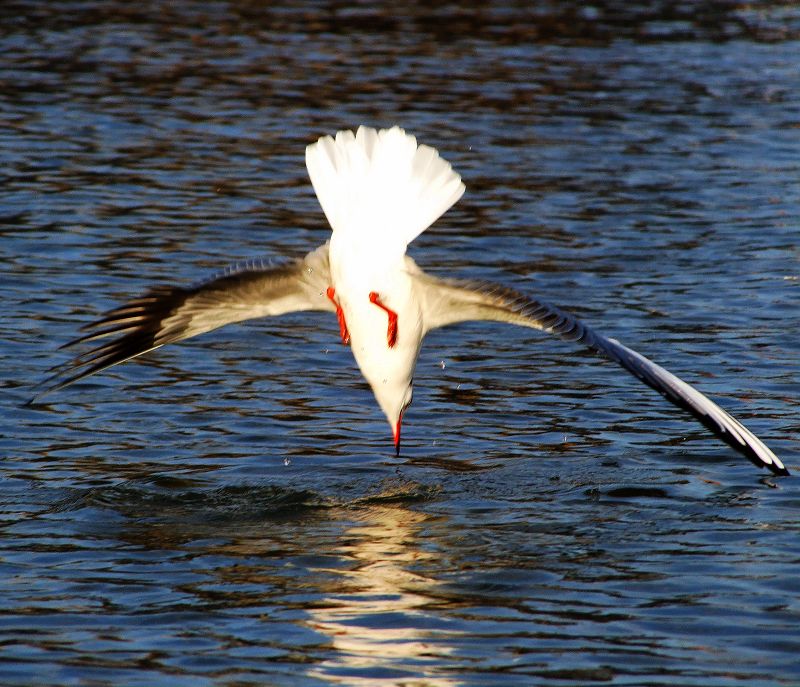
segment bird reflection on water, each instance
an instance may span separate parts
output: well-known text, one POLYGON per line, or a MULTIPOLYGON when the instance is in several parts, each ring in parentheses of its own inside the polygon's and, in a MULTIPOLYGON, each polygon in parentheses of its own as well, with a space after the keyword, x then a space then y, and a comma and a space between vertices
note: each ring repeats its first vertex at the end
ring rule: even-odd
MULTIPOLYGON (((405 684, 444 687, 460 684, 438 669, 460 634, 429 608, 448 604, 439 583, 424 571, 441 569, 437 545, 423 544, 420 534, 432 517, 414 507, 437 496, 437 488, 398 478, 386 481, 376 491, 347 502, 310 492, 251 486, 205 491, 183 480, 161 479, 147 487, 133 485, 86 494, 80 505, 150 512, 120 533, 129 545, 159 554, 168 570, 173 560, 190 559, 198 542, 205 542, 200 569, 176 584, 169 601, 162 597, 151 609, 147 593, 141 595, 141 608, 147 612, 184 613, 189 628, 194 614, 215 613, 219 604, 244 610, 251 616, 259 607, 284 609, 264 613, 264 650, 293 651, 298 640, 291 631, 270 626, 287 622, 310 630, 301 639, 318 656, 308 675, 351 685, 381 685, 386 675, 399 676, 406 665, 410 675, 426 674, 405 684)), ((138 584, 134 569, 118 574, 131 586, 138 584)), ((216 639, 225 643, 226 630, 224 620, 219 624, 216 639)))
MULTIPOLYGON (((461 632, 448 628, 446 622, 426 608, 440 603, 437 580, 415 571, 423 565, 436 567, 436 549, 420 548, 417 536, 429 516, 398 504, 389 503, 358 510, 350 516, 355 522, 342 533, 336 553, 352 562, 348 569, 339 571, 342 587, 310 610, 310 626, 329 636, 334 655, 313 668, 311 675, 355 685, 398 684, 403 664, 426 673, 424 678, 405 677, 404 684, 450 687, 461 683, 436 668, 452 654, 452 642, 461 632)), ((392 497, 391 492, 385 492, 380 498, 392 497)))

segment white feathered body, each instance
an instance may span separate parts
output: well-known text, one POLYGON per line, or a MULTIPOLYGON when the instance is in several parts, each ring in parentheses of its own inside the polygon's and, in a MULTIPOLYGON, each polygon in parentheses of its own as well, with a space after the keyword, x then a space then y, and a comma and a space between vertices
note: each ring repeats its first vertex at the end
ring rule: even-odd
POLYGON ((432 147, 417 146, 416 139, 397 127, 379 131, 361 126, 355 135, 349 131, 338 132, 335 139, 326 136, 307 148, 306 161, 311 180, 323 210, 333 230, 329 250, 332 287, 347 324, 354 356, 392 427, 396 427, 401 412, 411 399, 411 382, 423 334, 421 305, 414 292, 412 280, 406 268, 406 246, 459 199, 465 190, 460 178, 432 147), (381 304, 397 314, 397 334, 393 346, 388 345, 388 313, 369 299, 372 292, 378 294, 381 304))

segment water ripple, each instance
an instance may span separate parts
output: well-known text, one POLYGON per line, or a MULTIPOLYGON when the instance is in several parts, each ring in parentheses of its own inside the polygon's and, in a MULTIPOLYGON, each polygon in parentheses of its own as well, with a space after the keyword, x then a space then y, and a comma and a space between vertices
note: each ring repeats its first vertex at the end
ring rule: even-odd
POLYGON ((65 359, 57 348, 100 312, 158 283, 191 284, 241 259, 281 260, 305 253, 329 235, 304 170, 302 151, 316 136, 359 124, 404 126, 452 161, 468 185, 464 199, 411 247, 414 258, 433 273, 494 280, 566 307, 693 382, 743 420, 798 472, 798 243, 799 13, 795 3, 490 3, 475 7, 288 2, 141 3, 12 1, 0 4, 0 276, 3 295, 0 540, 0 684, 234 685, 747 685, 774 687, 799 683, 798 493, 793 480, 763 476, 653 394, 602 361, 538 334, 479 323, 432 333, 421 353, 401 458, 395 458, 390 434, 347 349, 338 344, 336 319, 302 314, 222 330, 89 379, 32 407, 23 405, 47 369, 65 359))

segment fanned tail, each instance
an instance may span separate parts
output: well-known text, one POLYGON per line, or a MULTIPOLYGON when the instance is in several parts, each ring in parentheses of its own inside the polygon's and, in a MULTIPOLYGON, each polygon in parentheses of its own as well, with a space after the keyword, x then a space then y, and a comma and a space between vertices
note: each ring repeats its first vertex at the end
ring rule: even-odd
POLYGON ((453 205, 466 190, 461 178, 433 147, 417 144, 416 138, 398 127, 378 131, 361 125, 356 132, 339 131, 334 138, 326 136, 306 148, 306 163, 311 181, 323 210, 335 234, 347 234, 355 240, 405 247, 453 205))

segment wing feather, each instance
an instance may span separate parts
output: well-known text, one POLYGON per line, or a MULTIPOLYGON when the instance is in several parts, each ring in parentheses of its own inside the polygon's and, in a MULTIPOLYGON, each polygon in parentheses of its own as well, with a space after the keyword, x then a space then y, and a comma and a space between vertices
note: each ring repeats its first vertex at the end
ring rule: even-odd
POLYGON ((261 261, 244 263, 229 269, 209 281, 189 287, 156 286, 142 296, 113 309, 97 320, 81 327, 84 333, 61 347, 67 348, 97 341, 101 343, 51 370, 52 374, 41 383, 42 389, 33 400, 98 372, 146 353, 167 344, 190 338, 234 322, 304 310, 335 310, 325 292, 329 283, 328 248, 326 244, 302 259, 284 265, 268 266, 261 261))
POLYGON ((441 280, 420 272, 414 274, 424 305, 425 331, 467 320, 490 320, 510 323, 537 329, 583 345, 613 361, 677 406, 687 411, 719 438, 760 467, 765 467, 778 475, 789 475, 788 471, 780 459, 754 434, 709 398, 667 370, 615 339, 603 336, 569 313, 545 302, 527 297, 515 291, 490 283, 462 282, 441 280))

